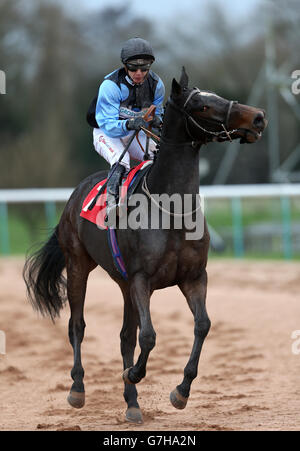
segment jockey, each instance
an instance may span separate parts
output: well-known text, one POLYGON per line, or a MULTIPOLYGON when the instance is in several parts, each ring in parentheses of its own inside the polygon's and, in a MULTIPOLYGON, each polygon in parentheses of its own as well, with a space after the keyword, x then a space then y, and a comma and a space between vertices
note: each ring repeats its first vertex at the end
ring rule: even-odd
MULTIPOLYGON (((125 42, 121 51, 121 60, 124 66, 107 75, 99 88, 98 96, 92 103, 87 116, 88 123, 94 127, 93 138, 95 150, 112 166, 109 174, 114 171, 107 184, 107 216, 115 209, 117 204, 119 185, 125 172, 130 169, 130 157, 142 161, 144 154, 136 138, 132 142, 127 152, 120 163, 118 161, 127 143, 135 132, 140 130, 142 126, 147 128, 148 124, 144 121, 143 117, 148 109, 153 103, 156 107, 155 115, 150 124, 156 128, 160 128, 162 120, 163 102, 165 91, 164 84, 158 75, 153 72, 150 68, 155 59, 151 45, 146 41, 140 38, 132 38, 125 42)), ((150 139, 149 148, 149 154, 152 159, 156 144, 150 139)), ((139 140, 145 149, 146 133, 140 131, 139 140)))

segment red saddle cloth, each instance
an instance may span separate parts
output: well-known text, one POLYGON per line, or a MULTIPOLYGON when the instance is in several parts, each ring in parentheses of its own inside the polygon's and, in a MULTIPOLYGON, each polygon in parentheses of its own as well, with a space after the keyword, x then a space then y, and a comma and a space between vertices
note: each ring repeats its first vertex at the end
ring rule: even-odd
MULTIPOLYGON (((100 228, 106 230, 108 226, 105 226, 104 221, 106 214, 106 200, 107 190, 105 187, 104 191, 97 200, 96 204, 92 210, 89 210, 88 208, 107 179, 105 179, 95 185, 86 197, 83 204, 80 216, 95 224, 100 228)), ((121 191, 121 195, 119 203, 122 203, 127 193, 129 187, 134 178, 139 170, 143 168, 147 165, 152 164, 152 161, 144 161, 137 166, 131 169, 126 179, 123 179, 121 191)))

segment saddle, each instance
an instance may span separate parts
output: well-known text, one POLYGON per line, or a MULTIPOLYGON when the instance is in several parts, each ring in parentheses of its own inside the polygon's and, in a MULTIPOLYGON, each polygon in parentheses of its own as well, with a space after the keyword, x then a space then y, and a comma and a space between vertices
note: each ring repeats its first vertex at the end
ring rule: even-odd
MULTIPOLYGON (((97 225, 98 228, 108 230, 108 228, 105 224, 106 210, 106 201, 107 191, 106 186, 101 195, 97 199, 95 206, 90 211, 89 207, 94 201, 102 187, 106 184, 106 178, 95 185, 86 197, 83 203, 80 216, 89 221, 97 225)), ((121 185, 121 189, 119 203, 119 208, 125 201, 125 199, 129 199, 130 197, 135 191, 140 182, 150 169, 153 162, 152 160, 148 160, 142 162, 137 166, 130 170, 126 178, 123 178, 121 185)))

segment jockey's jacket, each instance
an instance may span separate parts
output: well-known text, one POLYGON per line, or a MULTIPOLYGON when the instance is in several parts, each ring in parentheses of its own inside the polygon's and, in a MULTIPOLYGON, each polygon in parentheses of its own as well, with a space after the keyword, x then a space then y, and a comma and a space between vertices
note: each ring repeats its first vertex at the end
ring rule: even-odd
POLYGON ((126 129, 126 119, 138 116, 143 116, 148 108, 153 104, 156 105, 156 109, 155 114, 161 117, 163 110, 163 101, 165 93, 165 88, 163 83, 159 76, 150 70, 144 82, 138 85, 133 83, 123 67, 114 71, 106 76, 99 89, 94 115, 97 125, 110 137, 122 137, 126 136, 131 132, 126 129))

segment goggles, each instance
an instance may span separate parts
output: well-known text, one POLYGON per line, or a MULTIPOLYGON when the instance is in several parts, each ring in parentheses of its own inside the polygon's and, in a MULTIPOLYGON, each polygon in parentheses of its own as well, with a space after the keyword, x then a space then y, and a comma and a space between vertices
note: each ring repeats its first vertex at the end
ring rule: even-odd
POLYGON ((139 65, 128 63, 126 63, 126 66, 128 70, 132 72, 137 72, 135 71, 142 70, 140 71, 145 72, 149 71, 150 67, 151 67, 151 63, 150 63, 139 65))
POLYGON ((128 70, 134 72, 138 71, 136 70, 142 70, 140 71, 145 72, 149 70, 153 62, 153 60, 149 58, 134 58, 136 59, 132 59, 125 63, 128 70))

